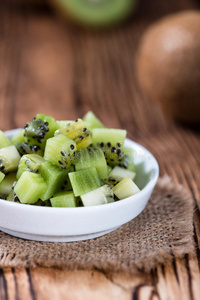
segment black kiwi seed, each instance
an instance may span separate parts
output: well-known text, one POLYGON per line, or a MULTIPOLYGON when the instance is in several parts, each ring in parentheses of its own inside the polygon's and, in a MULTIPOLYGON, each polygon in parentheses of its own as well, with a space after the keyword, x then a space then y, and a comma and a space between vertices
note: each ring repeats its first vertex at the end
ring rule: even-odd
POLYGON ((107 145, 110 149, 111 146, 111 143, 109 142, 108 141, 107 145))
POLYGON ((49 128, 45 128, 45 132, 48 132, 49 130, 49 128))
POLYGON ((39 129, 44 130, 45 128, 43 125, 39 127, 39 129))
POLYGON ((82 140, 83 140, 83 136, 80 136, 79 139, 82 140))
POLYGON ((5 168, 5 166, 1 166, 0 169, 0 171, 3 171, 5 168))
POLYGON ((104 143, 102 141, 100 144, 100 147, 104 147, 104 143))
POLYGON ((44 126, 48 126, 49 124, 50 123, 46 122, 45 121, 44 126))
POLYGON ((116 150, 116 148, 114 147, 113 148, 112 146, 111 151, 113 154, 116 150))
POLYGON ((24 126, 24 128, 25 130, 28 126, 27 122, 24 126))
POLYGON ((88 128, 83 128, 82 132, 83 131, 84 133, 87 129, 88 128))
POLYGON ((115 145, 117 145, 117 147, 121 147, 121 144, 119 142, 115 145))
POLYGON ((63 162, 59 160, 58 163, 62 165, 63 165, 63 162))
POLYGON ((14 198, 14 202, 18 202, 19 200, 19 199, 16 195, 14 198))
POLYGON ((65 153, 62 151, 60 152, 62 156, 65 156, 65 153))
POLYGON ((65 179, 64 184, 67 185, 68 181, 66 180, 65 179))
POLYGON ((117 151, 118 156, 119 155, 121 154, 121 150, 119 148, 117 151))
POLYGON ((78 119, 75 119, 74 122, 78 122, 78 119))
POLYGON ((38 138, 44 138, 45 134, 44 132, 41 132, 38 134, 38 138))
POLYGON ((34 144, 33 149, 35 151, 37 151, 41 148, 39 146, 35 145, 34 144))
POLYGON ((72 144, 71 143, 70 147, 73 151, 74 148, 74 145, 72 144))

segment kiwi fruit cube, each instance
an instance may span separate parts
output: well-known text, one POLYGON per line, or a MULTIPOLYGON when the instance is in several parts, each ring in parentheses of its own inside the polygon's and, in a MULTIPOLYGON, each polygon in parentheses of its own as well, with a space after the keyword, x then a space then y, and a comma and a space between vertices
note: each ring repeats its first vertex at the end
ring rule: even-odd
POLYGON ((69 122, 69 123, 65 126, 57 130, 56 134, 58 134, 60 133, 73 140, 76 144, 77 150, 85 148, 87 148, 92 142, 91 138, 90 133, 82 119, 77 119, 74 121, 69 122))
POLYGON ((126 135, 127 134, 126 130, 121 129, 103 128, 94 128, 92 131, 92 143, 96 146, 98 146, 102 148, 112 149, 112 147, 120 148, 123 146, 126 135))
POLYGON ((109 203, 114 202, 114 195, 112 190, 108 185, 104 185, 94 190, 84 194, 80 196, 81 199, 84 206, 91 206, 105 204, 109 203))
POLYGON ((41 198, 44 201, 49 199, 57 192, 61 190, 70 190, 71 188, 71 184, 68 175, 69 172, 72 171, 72 168, 66 169, 62 169, 55 165, 54 165, 48 161, 47 161, 39 165, 39 173, 43 178, 47 186, 46 190, 44 194, 41 198))
POLYGON ((0 148, 4 148, 12 145, 11 141, 9 139, 5 134, 4 132, 0 130, 0 148))
POLYGON ((28 171, 36 173, 38 170, 41 163, 45 162, 45 159, 39 155, 35 154, 26 154, 28 155, 23 155, 20 160, 19 163, 16 177, 19 179, 21 175, 24 171, 28 171))
POLYGON ((25 142, 26 142, 31 145, 35 145, 39 146, 43 151, 47 140, 48 139, 54 136, 54 133, 59 127, 55 119, 51 116, 50 116, 43 114, 37 114, 33 120, 28 123, 24 126, 25 131, 24 134, 25 138, 25 142))
POLYGON ((17 170, 19 161, 21 157, 19 153, 14 145, 13 145, 3 148, 0 149, 0 171, 6 173, 17 170))
POLYGON ((115 185, 112 189, 114 193, 117 197, 119 200, 124 199, 133 195, 134 195, 140 191, 140 189, 138 187, 128 175, 127 177, 123 178, 119 183, 115 185))
POLYGON ((41 176, 42 175, 27 171, 24 171, 14 187, 14 191, 20 202, 26 204, 32 204, 36 202, 43 197, 44 194, 47 188, 46 184, 41 176))
POLYGON ((75 158, 76 144, 73 140, 69 138, 62 134, 58 134, 58 135, 48 139, 46 145, 44 155, 44 159, 47 160, 63 169, 69 168, 73 163, 75 158))
POLYGON ((54 195, 50 200, 52 207, 75 207, 77 206, 76 201, 76 199, 74 195, 73 191, 66 191, 64 192, 60 192, 54 195))
POLYGON ((102 150, 98 148, 91 148, 87 149, 82 149, 77 152, 76 156, 75 167, 76 171, 82 170, 85 169, 92 167, 95 167, 97 171, 99 178, 102 179, 106 178, 108 174, 108 170, 106 160, 104 154, 102 150))
POLYGON ((16 173, 14 172, 12 173, 6 174, 2 181, 1 180, 0 187, 0 197, 4 199, 8 196, 9 193, 12 188, 13 184, 16 180, 16 173))
POLYGON ((11 140, 12 144, 16 145, 14 144, 16 143, 20 144, 24 142, 25 142, 25 138, 24 133, 25 133, 25 129, 24 128, 22 129, 18 132, 12 136, 11 140))
POLYGON ((108 177, 108 181, 114 182, 112 181, 118 182, 120 181, 127 176, 129 176, 133 181, 136 175, 136 173, 123 168, 118 166, 115 166, 109 174, 108 177))
POLYGON ((89 130, 91 130, 95 128, 104 128, 104 125, 102 123, 96 116, 92 111, 89 111, 83 118, 83 120, 89 130))
POLYGON ((95 167, 91 167, 91 168, 86 169, 69 173, 69 176, 70 180, 74 193, 76 197, 86 193, 100 187, 100 179, 99 179, 97 171, 95 167))

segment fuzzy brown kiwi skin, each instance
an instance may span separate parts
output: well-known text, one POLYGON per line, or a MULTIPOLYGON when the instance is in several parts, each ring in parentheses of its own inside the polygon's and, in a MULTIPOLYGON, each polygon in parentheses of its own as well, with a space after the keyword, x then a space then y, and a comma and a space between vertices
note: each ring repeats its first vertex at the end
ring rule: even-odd
POLYGON ((164 112, 178 120, 191 123, 196 123, 200 124, 200 39, 200 11, 193 11, 181 12, 166 17, 150 26, 144 34, 141 40, 136 59, 137 69, 137 76, 140 87, 145 97, 148 98, 161 106, 164 112))

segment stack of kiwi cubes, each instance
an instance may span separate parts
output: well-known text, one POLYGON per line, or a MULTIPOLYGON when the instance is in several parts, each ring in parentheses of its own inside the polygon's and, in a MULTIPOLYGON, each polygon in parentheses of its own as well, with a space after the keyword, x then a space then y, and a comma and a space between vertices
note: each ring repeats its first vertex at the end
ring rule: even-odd
POLYGON ((139 189, 134 182, 136 176, 132 150, 123 146, 126 135, 126 130, 105 128, 99 119, 90 111, 81 119, 77 119, 73 121, 56 121, 53 117, 42 114, 38 114, 17 133, 13 136, 11 140, 0 130, 0 198, 10 201, 33 205, 59 207, 66 207, 89 206, 105 204, 120 200, 126 198, 139 192, 139 189))

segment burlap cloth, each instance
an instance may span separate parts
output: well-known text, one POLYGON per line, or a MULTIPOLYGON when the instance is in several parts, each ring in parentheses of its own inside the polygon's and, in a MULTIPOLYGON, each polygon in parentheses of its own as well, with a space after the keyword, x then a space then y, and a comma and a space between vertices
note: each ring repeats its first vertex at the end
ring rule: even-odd
POLYGON ((79 269, 100 269, 104 271, 120 271, 131 272, 135 269, 139 270, 148 271, 159 263, 163 263, 174 257, 180 257, 187 253, 194 253, 193 230, 193 216, 194 206, 193 199, 186 192, 182 186, 175 186, 167 176, 159 180, 146 208, 138 217, 114 231, 104 236, 95 239, 84 241, 68 243, 60 243, 38 242, 25 240, 10 236, 0 231, 0 267, 34 267, 38 266, 66 268, 70 270, 79 269))

